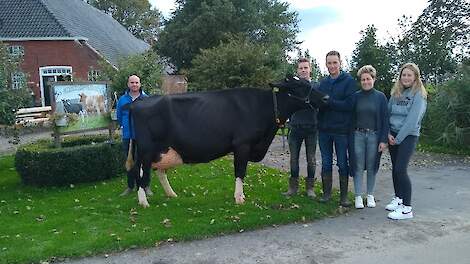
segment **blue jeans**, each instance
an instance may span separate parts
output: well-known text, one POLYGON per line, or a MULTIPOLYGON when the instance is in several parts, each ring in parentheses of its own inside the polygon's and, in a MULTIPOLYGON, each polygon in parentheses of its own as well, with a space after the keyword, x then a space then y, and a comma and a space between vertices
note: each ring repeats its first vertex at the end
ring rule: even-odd
POLYGON ((333 145, 335 150, 337 162, 337 165, 339 169, 339 175, 346 178, 349 174, 348 157, 348 135, 344 134, 339 134, 323 132, 319 131, 319 145, 321 153, 322 161, 322 173, 332 173, 333 159, 333 145))
POLYGON ((376 172, 376 164, 378 156, 378 137, 377 132, 373 131, 366 132, 358 131, 354 131, 354 144, 355 166, 354 183, 355 195, 358 196, 362 195, 363 172, 367 169, 367 194, 372 195, 375 186, 376 172))
POLYGON ((317 140, 317 130, 315 126, 293 126, 290 130, 288 139, 290 154, 290 163, 291 177, 295 178, 299 178, 299 156, 302 143, 305 141, 305 145, 307 164, 307 178, 314 178, 315 175, 316 161, 315 157, 317 140))

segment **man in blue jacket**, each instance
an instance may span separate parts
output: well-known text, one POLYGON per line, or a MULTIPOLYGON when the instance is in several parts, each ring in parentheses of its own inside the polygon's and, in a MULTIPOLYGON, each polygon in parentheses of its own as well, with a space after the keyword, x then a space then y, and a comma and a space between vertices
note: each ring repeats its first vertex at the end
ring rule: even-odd
MULTIPOLYGON (((328 104, 326 107, 320 108, 318 115, 319 143, 322 161, 322 168, 321 175, 322 181, 323 195, 320 201, 325 202, 329 201, 331 197, 332 183, 333 145, 336 155, 337 164, 339 171, 340 193, 340 205, 347 207, 351 205, 347 197, 348 191, 349 174, 348 157, 349 133, 352 116, 352 111, 349 110, 345 111, 328 104)), ((342 71, 341 66, 340 54, 336 51, 329 51, 326 56, 326 66, 330 75, 323 79, 320 84, 319 90, 331 96, 329 100, 334 100, 336 104, 346 103, 351 103, 350 97, 356 92, 357 88, 356 82, 350 74, 342 71)))
MULTIPOLYGON (((131 122, 129 111, 128 109, 123 109, 125 105, 127 105, 131 103, 138 98, 147 97, 147 95, 142 91, 141 87, 140 78, 136 75, 132 75, 128 77, 128 87, 124 95, 119 98, 117 106, 117 117, 122 133, 122 148, 127 158, 129 149, 129 145, 130 139, 135 139, 134 131, 130 122, 131 122)), ((140 164, 136 164, 131 170, 127 172, 127 187, 121 195, 122 196, 128 195, 133 189, 136 185, 138 181, 143 180, 143 186, 147 186, 144 189, 147 195, 152 195, 152 193, 149 186, 150 182, 150 178, 148 177, 140 179, 140 164)), ((148 174, 144 173, 143 175, 150 175, 150 171, 148 174)))

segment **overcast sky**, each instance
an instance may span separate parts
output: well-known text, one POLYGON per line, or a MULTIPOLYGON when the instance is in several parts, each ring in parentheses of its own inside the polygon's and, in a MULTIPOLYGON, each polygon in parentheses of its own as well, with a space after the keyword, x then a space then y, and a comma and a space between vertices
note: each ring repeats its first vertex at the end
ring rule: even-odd
MULTIPOLYGON (((412 16, 414 21, 427 5, 427 0, 357 0, 353 1, 345 0, 286 0, 290 5, 291 9, 298 12, 300 21, 299 26, 300 32, 298 35, 298 40, 303 42, 302 49, 309 49, 310 53, 317 61, 320 65, 321 69, 325 71, 324 61, 326 53, 331 50, 335 50, 339 51, 343 58, 343 63, 346 63, 345 57, 350 58, 356 42, 360 39, 360 31, 366 28, 370 24, 374 24, 378 30, 379 41, 388 38, 389 34, 397 35, 397 21, 403 15, 412 16)), ((166 18, 174 7, 174 0, 149 0, 151 4, 162 12, 166 18)))

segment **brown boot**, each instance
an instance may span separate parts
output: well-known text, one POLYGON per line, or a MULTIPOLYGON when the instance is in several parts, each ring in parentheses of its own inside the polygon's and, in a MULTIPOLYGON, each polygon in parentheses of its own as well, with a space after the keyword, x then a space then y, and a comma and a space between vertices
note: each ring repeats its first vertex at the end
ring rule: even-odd
POLYGON ((348 198, 348 185, 349 179, 348 175, 344 176, 340 176, 339 178, 340 182, 340 205, 344 207, 350 207, 351 205, 351 204, 348 198))
POLYGON ((289 187, 287 192, 285 192, 281 193, 286 196, 289 196, 296 195, 298 191, 299 183, 299 178, 290 177, 289 180, 289 187))
POLYGON ((305 181, 306 185, 306 189, 307 197, 314 199, 316 196, 314 190, 314 186, 315 178, 306 178, 305 181))
POLYGON ((332 173, 330 172, 328 173, 322 173, 321 176, 322 180, 322 184, 323 194, 321 200, 320 198, 320 202, 327 202, 331 199, 332 183, 332 173))

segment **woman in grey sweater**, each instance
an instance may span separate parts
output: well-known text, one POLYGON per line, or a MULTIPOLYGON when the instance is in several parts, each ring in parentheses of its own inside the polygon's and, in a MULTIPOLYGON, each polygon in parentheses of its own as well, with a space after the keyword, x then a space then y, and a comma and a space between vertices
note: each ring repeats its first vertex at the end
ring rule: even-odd
POLYGON ((390 133, 388 137, 389 147, 392 163, 392 173, 395 196, 390 203, 386 206, 386 210, 393 211, 388 214, 389 218, 397 220, 413 218, 411 203, 411 182, 407 172, 408 165, 411 157, 415 150, 419 135, 421 126, 421 121, 425 113, 427 102, 426 103, 427 93, 420 77, 420 72, 418 66, 413 63, 407 63, 400 68, 399 79, 392 88, 391 95, 388 105, 388 109, 390 114, 390 133))

